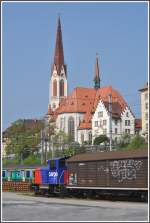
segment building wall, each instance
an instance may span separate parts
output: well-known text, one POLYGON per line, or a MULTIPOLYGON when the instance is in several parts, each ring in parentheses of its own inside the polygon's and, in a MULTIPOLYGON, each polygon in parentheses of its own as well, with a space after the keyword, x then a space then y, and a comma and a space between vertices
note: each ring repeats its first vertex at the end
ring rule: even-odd
POLYGON ((144 91, 141 91, 141 110, 142 126, 142 134, 147 134, 148 132, 148 89, 144 91))
POLYGON ((81 144, 83 144, 83 142, 88 141, 89 143, 90 139, 90 135, 89 137, 90 134, 92 138, 92 129, 78 129, 77 133, 78 131, 78 142, 81 144))
POLYGON ((78 129, 80 121, 83 119, 84 113, 65 113, 63 114, 59 114, 56 121, 56 126, 58 133, 61 130, 65 132, 67 134, 69 134, 68 129, 68 121, 71 116, 74 120, 74 141, 79 142, 78 137, 78 129))

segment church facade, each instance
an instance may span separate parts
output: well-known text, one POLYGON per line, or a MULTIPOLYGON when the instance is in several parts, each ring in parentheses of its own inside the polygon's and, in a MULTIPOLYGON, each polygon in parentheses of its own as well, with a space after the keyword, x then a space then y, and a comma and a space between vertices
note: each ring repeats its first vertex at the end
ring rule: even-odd
POLYGON ((111 86, 107 86, 101 87, 100 78, 100 73, 98 56, 97 54, 96 59, 94 77, 94 84, 93 88, 79 87, 74 88, 74 89, 70 95, 68 95, 67 67, 64 61, 64 57, 62 36, 61 23, 60 18, 58 18, 58 22, 56 38, 55 52, 54 57, 54 61, 51 69, 50 80, 49 100, 47 116, 49 120, 52 116, 55 119, 57 132, 62 131, 71 136, 74 141, 81 144, 85 142, 93 142, 94 138, 100 135, 107 135, 109 138, 111 133, 112 139, 117 142, 123 134, 135 135, 135 119, 134 115, 124 99, 118 91, 111 86))

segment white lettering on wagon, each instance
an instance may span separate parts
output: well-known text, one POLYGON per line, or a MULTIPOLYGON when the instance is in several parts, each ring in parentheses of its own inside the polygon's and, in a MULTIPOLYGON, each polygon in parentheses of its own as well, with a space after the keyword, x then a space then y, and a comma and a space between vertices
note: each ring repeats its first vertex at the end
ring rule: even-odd
POLYGON ((118 182, 121 182, 125 180, 131 180, 136 179, 137 170, 139 170, 140 169, 142 165, 142 161, 138 160, 139 161, 135 160, 128 159, 126 160, 122 160, 116 161, 116 160, 112 162, 111 162, 110 166, 111 164, 111 170, 112 176, 118 180, 118 182))
POLYGON ((49 177, 57 177, 58 176, 58 172, 49 172, 49 177))

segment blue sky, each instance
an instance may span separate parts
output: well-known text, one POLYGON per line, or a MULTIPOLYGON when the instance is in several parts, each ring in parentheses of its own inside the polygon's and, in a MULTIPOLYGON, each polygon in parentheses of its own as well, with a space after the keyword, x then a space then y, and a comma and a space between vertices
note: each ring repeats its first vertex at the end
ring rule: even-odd
POLYGON ((136 117, 140 117, 140 95, 138 90, 144 86, 148 79, 148 20, 148 11, 146 2, 138 3, 139 2, 131 3, 124 2, 120 3, 110 2, 104 3, 100 2, 96 3, 54 3, 48 2, 22 3, 24 2, 16 3, 8 2, 2 4, 2 63, 3 67, 2 74, 2 129, 7 128, 11 123, 20 118, 41 118, 46 113, 49 99, 49 90, 50 68, 53 62, 56 34, 58 13, 61 13, 61 19, 65 61, 67 65, 68 72, 69 92, 75 87, 79 86, 88 87, 93 87, 93 80, 96 52, 99 53, 101 76, 101 86, 111 85, 120 92, 130 106, 136 117))

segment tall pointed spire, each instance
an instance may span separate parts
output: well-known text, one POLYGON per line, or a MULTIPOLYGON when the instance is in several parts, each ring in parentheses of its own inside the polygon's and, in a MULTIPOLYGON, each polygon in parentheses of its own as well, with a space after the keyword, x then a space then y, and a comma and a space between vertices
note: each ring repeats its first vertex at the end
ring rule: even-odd
POLYGON ((96 52, 96 60, 95 69, 94 82, 94 88, 97 88, 95 89, 100 88, 100 75, 99 66, 98 55, 96 52))
POLYGON ((64 55, 63 50, 62 35, 61 28, 60 15, 58 18, 57 34, 56 39, 55 52, 54 59, 54 63, 56 66, 58 73, 59 76, 61 69, 62 65, 64 65, 64 55))

